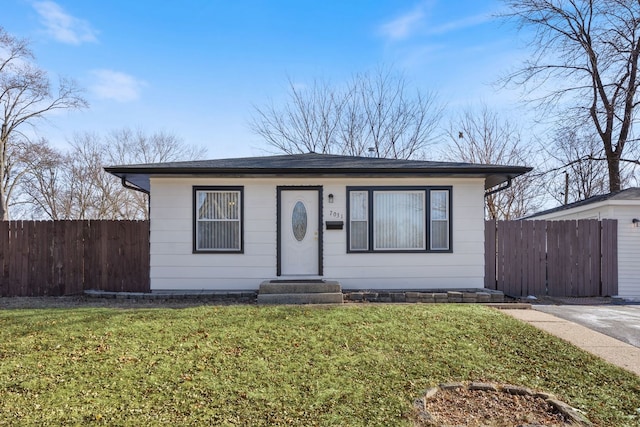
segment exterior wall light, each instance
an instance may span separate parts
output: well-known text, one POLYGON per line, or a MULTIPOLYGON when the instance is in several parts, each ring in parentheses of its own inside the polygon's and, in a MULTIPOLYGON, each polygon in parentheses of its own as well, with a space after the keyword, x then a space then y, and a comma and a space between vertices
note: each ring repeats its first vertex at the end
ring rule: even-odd
POLYGON ((640 227, 640 219, 636 218, 632 219, 632 221, 633 227, 637 227, 636 228, 640 227))
POLYGON ((329 194, 328 197, 328 203, 332 204, 333 202, 334 204, 334 196, 333 194, 329 194))

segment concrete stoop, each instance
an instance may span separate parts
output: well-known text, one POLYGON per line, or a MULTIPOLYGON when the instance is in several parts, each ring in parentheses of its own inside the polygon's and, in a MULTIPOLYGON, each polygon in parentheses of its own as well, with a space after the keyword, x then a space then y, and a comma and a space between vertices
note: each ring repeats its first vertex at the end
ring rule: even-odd
POLYGON ((302 280, 298 281, 272 280, 274 281, 265 281, 260 284, 257 299, 257 304, 343 304, 343 296, 340 283, 336 281, 306 281, 302 280))

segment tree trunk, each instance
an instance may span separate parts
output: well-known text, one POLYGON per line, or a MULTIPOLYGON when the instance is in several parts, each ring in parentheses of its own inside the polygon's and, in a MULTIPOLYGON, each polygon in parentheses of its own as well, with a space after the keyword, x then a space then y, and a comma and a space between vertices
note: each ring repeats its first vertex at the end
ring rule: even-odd
MULTIPOLYGON (((9 219, 8 214, 8 210, 7 208, 5 198, 3 193, 1 196, 0 194, 0 221, 6 221, 9 219)), ((2 193, 1 190, 0 193, 2 193)))
POLYGON ((612 153, 607 156, 607 161, 609 177, 609 188, 610 192, 617 192, 621 190, 620 167, 620 158, 616 153, 612 153))

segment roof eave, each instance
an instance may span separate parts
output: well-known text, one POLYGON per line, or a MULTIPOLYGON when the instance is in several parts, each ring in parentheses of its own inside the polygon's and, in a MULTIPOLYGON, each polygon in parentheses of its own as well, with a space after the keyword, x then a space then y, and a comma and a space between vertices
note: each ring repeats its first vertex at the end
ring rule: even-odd
POLYGON ((485 189, 489 189, 532 170, 531 167, 510 166, 506 167, 454 167, 432 168, 359 168, 355 169, 339 168, 205 168, 163 168, 121 167, 115 166, 113 167, 105 167, 104 170, 141 188, 149 190, 149 177, 154 176, 232 176, 236 177, 267 176, 313 176, 321 175, 359 177, 383 176, 407 177, 411 176, 432 177, 460 177, 485 178, 485 189))
POLYGON ((521 175, 533 169, 529 167, 515 167, 479 168, 473 167, 413 168, 359 168, 355 169, 341 168, 223 168, 140 168, 104 167, 105 171, 119 176, 124 174, 169 175, 187 175, 200 174, 233 175, 243 174, 254 175, 314 175, 318 174, 341 175, 373 174, 388 175, 418 175, 467 174, 496 175, 509 175, 513 177, 521 175))

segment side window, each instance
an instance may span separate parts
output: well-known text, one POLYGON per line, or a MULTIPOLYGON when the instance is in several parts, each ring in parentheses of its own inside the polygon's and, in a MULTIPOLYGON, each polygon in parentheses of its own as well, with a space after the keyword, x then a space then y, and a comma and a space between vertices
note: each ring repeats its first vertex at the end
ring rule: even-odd
POLYGON ((194 252, 242 252, 243 210, 243 187, 194 187, 194 252))
POLYGON ((351 191, 349 203, 350 203, 350 223, 349 227, 350 237, 350 249, 353 251, 368 250, 369 245, 368 232, 369 227, 368 226, 369 221, 368 218, 368 191, 351 191))
POLYGON ((450 245, 449 242, 450 238, 449 233, 450 211, 449 190, 430 190, 430 214, 431 228, 430 249, 435 251, 438 250, 449 250, 450 245))

